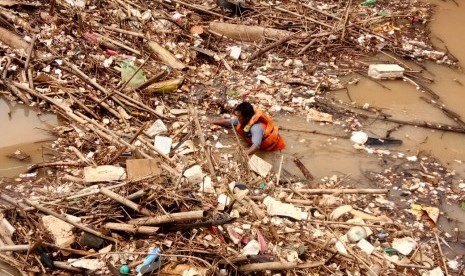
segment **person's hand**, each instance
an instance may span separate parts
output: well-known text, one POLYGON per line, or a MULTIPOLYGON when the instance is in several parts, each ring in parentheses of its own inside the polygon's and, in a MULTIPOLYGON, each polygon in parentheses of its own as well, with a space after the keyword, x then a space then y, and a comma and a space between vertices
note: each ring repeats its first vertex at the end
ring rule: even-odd
POLYGON ((211 123, 210 125, 210 129, 213 130, 218 130, 222 128, 221 126, 211 123))

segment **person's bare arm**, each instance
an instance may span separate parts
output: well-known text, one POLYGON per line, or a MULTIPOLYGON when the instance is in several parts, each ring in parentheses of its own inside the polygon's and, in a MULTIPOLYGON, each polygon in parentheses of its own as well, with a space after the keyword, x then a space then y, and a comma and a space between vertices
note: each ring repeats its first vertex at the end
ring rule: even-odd
POLYGON ((211 123, 212 124, 220 126, 228 127, 231 126, 230 120, 228 119, 215 119, 217 120, 212 120, 211 123))
POLYGON ((254 144, 252 144, 249 148, 245 150, 245 152, 247 155, 251 155, 255 153, 259 148, 259 147, 254 144))

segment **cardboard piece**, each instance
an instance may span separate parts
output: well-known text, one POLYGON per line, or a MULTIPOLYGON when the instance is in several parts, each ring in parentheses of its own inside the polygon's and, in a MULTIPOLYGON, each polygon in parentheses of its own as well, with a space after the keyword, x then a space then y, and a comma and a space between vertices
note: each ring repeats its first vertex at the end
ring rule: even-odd
POLYGON ((155 176, 160 175, 162 171, 159 165, 160 160, 158 159, 129 159, 127 160, 126 161, 126 166, 128 177, 128 179, 133 180, 131 179, 136 179, 148 176, 155 176))

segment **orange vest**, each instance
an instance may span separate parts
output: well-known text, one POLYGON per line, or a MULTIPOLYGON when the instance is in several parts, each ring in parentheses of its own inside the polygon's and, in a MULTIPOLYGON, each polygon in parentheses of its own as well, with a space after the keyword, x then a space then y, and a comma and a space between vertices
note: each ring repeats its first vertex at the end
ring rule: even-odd
POLYGON ((244 133, 250 131, 251 126, 256 123, 260 123, 264 129, 264 133, 260 149, 270 151, 281 150, 285 148, 285 142, 283 138, 279 134, 278 129, 270 117, 257 108, 254 108, 254 115, 249 121, 245 127, 239 122, 236 128, 236 131, 245 138, 247 142, 251 143, 252 141, 251 137, 246 137, 244 133), (245 128, 248 131, 244 131, 245 128))

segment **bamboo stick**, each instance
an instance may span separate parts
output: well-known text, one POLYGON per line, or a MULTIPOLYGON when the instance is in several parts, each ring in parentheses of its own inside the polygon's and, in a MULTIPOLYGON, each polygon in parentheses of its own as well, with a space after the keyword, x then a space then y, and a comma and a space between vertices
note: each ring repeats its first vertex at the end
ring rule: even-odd
POLYGON ((171 52, 167 50, 155 41, 150 41, 148 44, 150 48, 159 58, 162 62, 166 64, 175 69, 182 70, 186 69, 188 67, 187 66, 176 58, 171 52))
POLYGON ((294 199, 286 198, 283 200, 287 203, 292 203, 307 206, 313 206, 315 205, 315 201, 311 200, 294 199))
POLYGON ((201 144, 202 149, 206 157, 207 162, 208 164, 208 168, 211 175, 212 178, 216 175, 212 160, 210 154, 207 152, 205 144, 205 138, 203 134, 203 131, 200 124, 197 114, 196 109, 191 106, 189 106, 192 115, 197 129, 197 133, 199 137, 201 144))
POLYGON ((106 188, 102 187, 101 189, 100 187, 100 192, 110 198, 132 209, 145 215, 150 216, 154 214, 149 210, 142 206, 129 200, 122 196, 106 188))
POLYGON ((84 231, 99 237, 113 242, 117 242, 117 240, 111 237, 106 236, 99 232, 86 226, 81 224, 74 221, 43 206, 39 204, 33 202, 28 199, 24 199, 23 201, 29 205, 45 213, 53 216, 74 226, 84 231))
POLYGON ((206 212, 201 210, 196 211, 191 211, 178 213, 174 213, 166 215, 155 217, 147 217, 135 219, 128 221, 129 224, 136 225, 154 225, 172 223, 176 222, 180 222, 192 220, 204 218, 206 216, 206 212))
POLYGON ((8 245, 0 246, 0 252, 12 252, 21 251, 25 251, 29 250, 30 246, 29 244, 25 244, 21 245, 8 245))
POLYGON ((114 44, 115 45, 120 47, 121 48, 131 52, 137 55, 140 55, 141 53, 141 52, 130 47, 121 42, 105 36, 101 34, 95 33, 94 33, 96 36, 103 40, 105 40, 109 42, 114 44))
POLYGON ((248 60, 251 61, 256 58, 267 52, 272 49, 281 45, 294 38, 300 32, 297 32, 285 37, 284 37, 277 41, 273 43, 269 44, 265 47, 261 49, 259 49, 250 56, 248 60))
POLYGON ((132 200, 145 196, 147 194, 144 190, 140 190, 138 191, 133 193, 125 197, 128 198, 126 199, 132 200))
POLYGON ((330 29, 333 29, 333 26, 330 25, 319 21, 304 15, 302 15, 298 13, 293 12, 278 6, 272 6, 271 4, 267 4, 261 3, 262 6, 268 7, 287 13, 293 15, 297 17, 304 18, 304 19, 309 21, 320 25, 326 27, 330 29))
MULTIPOLYGON (((189 4, 179 0, 172 0, 172 1, 181 5, 183 5, 198 11, 212 15, 217 16, 221 18, 228 19, 232 19, 232 18, 225 16, 221 14, 215 13, 217 12, 213 12, 205 8, 197 7, 199 6, 189 4)), ((159 2, 163 2, 160 0, 159 0, 159 2)))
POLYGON ((178 78, 176 79, 172 79, 159 82, 155 83, 152 84, 143 89, 143 93, 147 93, 151 94, 156 93, 160 93, 173 92, 178 89, 182 86, 184 82, 184 78, 178 78))
MULTIPOLYGON (((145 122, 128 142, 130 144, 132 144, 145 129, 149 123, 150 122, 146 122, 146 124, 145 122)), ((121 147, 118 151, 114 156, 108 163, 109 164, 113 164, 128 147, 126 146, 121 147)))
POLYGON ((55 261, 54 260, 53 264, 55 267, 72 271, 78 272, 82 272, 85 270, 75 267, 74 267, 65 262, 55 261))
POLYGON ((437 233, 434 233, 437 244, 441 259, 445 272, 445 275, 448 276, 449 276, 448 270, 446 262, 446 259, 443 253, 442 249, 437 233))
POLYGON ((117 32, 124 34, 125 34, 142 38, 146 37, 145 36, 143 33, 135 32, 122 29, 110 26, 101 25, 103 28, 109 30, 117 32))
POLYGON ((268 270, 285 270, 299 268, 311 268, 321 266, 325 263, 321 261, 319 262, 305 263, 299 264, 295 262, 274 262, 258 263, 248 264, 238 267, 238 271, 243 272, 252 272, 268 270))
MULTIPOLYGON (((348 194, 385 194, 389 193, 389 189, 300 189, 298 190, 300 193, 313 194, 331 194, 335 193, 348 194)), ((289 188, 277 188, 283 191, 291 192, 292 190, 289 188)))
POLYGON ((159 227, 143 226, 139 226, 131 224, 119 223, 106 223, 103 227, 112 230, 117 230, 132 233, 150 234, 154 234, 158 231, 159 227))

